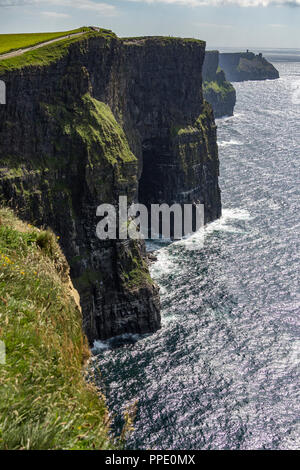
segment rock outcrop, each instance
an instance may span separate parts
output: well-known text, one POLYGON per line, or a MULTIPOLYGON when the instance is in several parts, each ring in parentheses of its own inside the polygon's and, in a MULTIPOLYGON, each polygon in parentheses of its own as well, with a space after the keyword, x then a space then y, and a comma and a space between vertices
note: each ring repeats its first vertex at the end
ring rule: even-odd
POLYGON ((218 118, 225 116, 232 116, 236 102, 236 92, 233 86, 226 78, 224 71, 219 66, 219 51, 206 51, 203 69, 203 88, 204 98, 212 105, 215 117, 218 118))
POLYGON ((279 78, 279 73, 275 67, 262 56, 262 54, 255 55, 254 53, 248 51, 245 53, 221 53, 219 61, 220 66, 224 71, 228 80, 236 82, 251 80, 258 80, 275 79, 279 78))
POLYGON ((215 124, 210 106, 203 101, 201 77, 206 44, 201 41, 164 38, 143 38, 120 40, 115 35, 95 32, 72 41, 58 54, 56 44, 39 49, 30 60, 23 56, 22 65, 16 60, 0 61, 0 78, 7 84, 7 105, 0 107, 0 199, 16 209, 22 218, 41 226, 49 226, 59 235, 61 245, 70 265, 72 281, 80 294, 85 330, 90 341, 98 338, 103 339, 124 333, 151 333, 160 327, 159 290, 149 275, 144 243, 136 240, 99 240, 96 236, 96 207, 103 203, 110 203, 117 207, 119 195, 127 195, 129 203, 139 200, 148 204, 152 202, 200 202, 205 204, 205 219, 210 222, 221 215, 221 207, 218 174, 219 167, 215 124))

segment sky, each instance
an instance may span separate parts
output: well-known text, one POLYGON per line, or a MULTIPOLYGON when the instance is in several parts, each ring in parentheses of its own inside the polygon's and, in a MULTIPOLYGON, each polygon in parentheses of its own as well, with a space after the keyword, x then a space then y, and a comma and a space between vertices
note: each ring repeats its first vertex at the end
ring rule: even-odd
POLYGON ((42 32, 53 31, 62 31, 92 25, 112 29, 119 37, 145 35, 165 35, 197 38, 205 40, 208 48, 219 48, 234 47, 238 49, 250 48, 300 48, 300 0, 0 0, 0 33, 42 32))

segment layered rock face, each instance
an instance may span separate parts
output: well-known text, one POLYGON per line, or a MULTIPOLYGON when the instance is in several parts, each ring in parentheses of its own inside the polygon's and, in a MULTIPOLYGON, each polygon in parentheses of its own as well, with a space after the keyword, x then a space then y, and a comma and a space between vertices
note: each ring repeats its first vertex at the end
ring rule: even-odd
POLYGON ((236 102, 236 92, 231 83, 227 81, 224 71, 219 66, 219 51, 206 51, 203 69, 203 88, 204 98, 212 105, 215 117, 218 118, 224 116, 232 116, 236 102))
POLYGON ((205 207, 205 221, 209 222, 219 217, 221 213, 220 194, 218 184, 218 156, 216 142, 216 129, 211 109, 203 100, 201 76, 205 50, 205 44, 200 41, 162 38, 137 38, 124 41, 126 61, 135 87, 131 89, 129 102, 135 104, 130 114, 139 135, 141 147, 136 153, 141 161, 141 175, 139 185, 139 201, 147 205, 154 203, 203 203, 205 207))
POLYGON ((279 78, 279 73, 275 67, 270 63, 260 54, 256 55, 250 52, 244 53, 221 53, 219 61, 221 67, 224 71, 228 80, 233 81, 262 80, 279 78))
POLYGON ((0 67, 0 78, 7 84, 7 105, 0 107, 0 200, 16 209, 22 218, 38 225, 50 226, 60 237, 60 242, 71 268, 72 281, 80 294, 84 320, 84 328, 91 342, 96 338, 105 339, 119 334, 152 332, 160 327, 159 289, 151 279, 145 257, 145 246, 143 242, 132 240, 99 240, 96 236, 96 207, 104 202, 118 207, 118 196, 127 195, 129 203, 139 200, 148 204, 152 202, 204 202, 207 222, 220 216, 221 208, 218 180, 218 159, 215 124, 210 107, 203 102, 201 76, 205 46, 204 42, 161 38, 145 38, 121 40, 111 35, 107 37, 95 34, 75 40, 62 57, 44 66, 34 65, 8 70, 0 67))

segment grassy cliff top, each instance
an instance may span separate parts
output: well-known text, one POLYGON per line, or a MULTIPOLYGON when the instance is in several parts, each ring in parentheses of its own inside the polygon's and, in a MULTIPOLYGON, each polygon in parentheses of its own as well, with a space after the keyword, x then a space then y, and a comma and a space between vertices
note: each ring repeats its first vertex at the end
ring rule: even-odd
POLYGON ((144 44, 149 41, 154 42, 156 42, 162 45, 172 44, 172 42, 175 43, 175 42, 183 44, 189 44, 193 43, 204 46, 207 45, 205 41, 193 38, 186 38, 167 36, 142 36, 140 37, 131 37, 121 38, 122 41, 126 44, 135 44, 140 45, 144 44))
MULTIPOLYGON (((73 43, 84 42, 87 38, 96 37, 102 37, 109 41, 118 37, 111 30, 88 27, 83 27, 75 30, 62 32, 44 33, 20 34, 6 34, 0 35, 0 75, 13 70, 31 66, 46 66, 60 59, 68 53, 69 48, 73 43), (1 54, 12 53, 15 51, 18 55, 11 57, 1 57, 1 54), (25 51, 19 55, 20 49, 25 49, 25 51), (49 44, 49 41, 57 41, 49 44)), ((184 45, 191 44, 195 44, 204 48, 206 44, 205 41, 192 38, 184 38, 165 36, 146 36, 142 37, 123 38, 122 41, 125 45, 143 45, 149 42, 164 46, 175 44, 180 44, 184 45)))
POLYGON ((10 34, 0 34, 0 54, 2 54, 13 51, 37 45, 48 41, 53 39, 57 39, 71 34, 75 34, 81 32, 89 31, 91 29, 87 27, 82 27, 74 30, 58 32, 36 33, 10 34))
MULTIPOLYGON (((24 52, 23 54, 13 57, 0 59, 0 73, 4 73, 13 70, 31 66, 42 66, 47 65, 60 59, 67 54, 70 46, 74 43, 84 41, 88 38, 95 37, 102 37, 108 40, 117 37, 112 31, 100 28, 96 31, 95 29, 83 27, 71 32, 59 33, 48 33, 60 35, 53 38, 54 40, 61 37, 61 40, 50 44, 46 44, 42 47, 24 52), (79 35, 69 37, 69 35, 77 33, 79 35)), ((42 43, 49 40, 49 38, 42 41, 42 43)), ((10 35, 14 37, 19 35, 10 35)), ((0 46, 1 44, 1 35, 0 37, 0 46)), ((37 45, 36 43, 33 47, 37 45)))
POLYGON ((6 361, 0 360, 0 449, 99 449, 116 448, 109 436, 109 423, 107 410, 104 398, 93 385, 87 383, 83 378, 82 367, 89 354, 87 342, 82 332, 81 313, 76 292, 73 288, 68 275, 68 266, 57 242, 57 238, 51 231, 41 231, 17 219, 11 211, 0 207, 0 339, 6 348, 6 361))

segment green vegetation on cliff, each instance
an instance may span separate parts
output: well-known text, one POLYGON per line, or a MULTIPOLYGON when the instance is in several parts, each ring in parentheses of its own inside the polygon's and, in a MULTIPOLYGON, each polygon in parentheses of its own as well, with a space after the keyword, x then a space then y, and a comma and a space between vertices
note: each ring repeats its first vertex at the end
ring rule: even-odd
POLYGON ((10 34, 0 34, 0 54, 2 54, 16 50, 22 49, 40 44, 54 39, 58 39, 65 36, 82 32, 90 30, 86 27, 76 29, 67 31, 58 32, 38 33, 10 34))
POLYGON ((214 161, 217 151, 214 138, 212 138, 212 134, 215 130, 215 124, 212 125, 213 119, 213 113, 211 105, 208 102, 204 101, 202 106, 201 113, 197 118, 193 124, 187 127, 175 126, 172 127, 171 132, 173 143, 173 148, 180 161, 184 176, 185 182, 194 181, 194 185, 198 184, 197 177, 195 175, 194 167, 197 161, 197 156, 201 153, 204 162, 210 161, 214 161))
POLYGON ((147 263, 145 259, 141 258, 140 253, 140 243, 136 240, 130 240, 127 247, 124 246, 120 248, 120 256, 123 260, 121 278, 122 284, 125 289, 133 290, 146 287, 145 288, 149 287, 153 282, 150 275, 149 270, 147 263))
POLYGON ((163 46, 165 45, 178 43, 182 45, 195 43, 202 46, 206 46, 206 42, 202 40, 193 38, 184 38, 172 36, 139 36, 135 37, 126 37, 121 39, 125 43, 131 43, 133 42, 141 45, 145 43, 146 41, 151 40, 151 41, 163 46))
POLYGON ((85 381, 82 371, 83 366, 89 355, 87 341, 82 332, 82 319, 76 291, 73 288, 69 278, 68 266, 52 232, 39 230, 20 221, 8 210, 0 208, 0 340, 4 342, 6 347, 6 364, 0 364, 0 449, 106 449, 115 447, 109 436, 109 420, 104 398, 95 387, 85 381))
POLYGON ((203 83, 203 91, 206 97, 211 93, 218 94, 223 99, 225 99, 227 95, 233 91, 234 93, 234 89, 233 86, 230 82, 226 81, 220 83, 217 81, 211 81, 207 82, 207 81, 203 83))
POLYGON ((47 166, 74 165, 77 159, 79 164, 83 163, 83 151, 86 164, 87 181, 92 191, 99 190, 104 200, 112 197, 110 188, 111 182, 108 175, 112 175, 116 184, 128 186, 130 182, 135 186, 137 182, 136 170, 137 166, 137 159, 131 151, 123 129, 117 122, 109 106, 93 98, 87 92, 78 103, 74 103, 71 108, 67 108, 64 104, 59 102, 54 105, 42 104, 48 120, 60 129, 58 134, 65 136, 71 142, 77 142, 77 152, 71 155, 72 162, 65 155, 65 149, 57 142, 56 160, 52 159, 46 162, 47 166), (90 179, 92 174, 97 174, 97 178, 90 179))
MULTIPOLYGON (((81 140, 90 154, 97 147, 97 151, 93 156, 98 158, 94 162, 103 159, 111 164, 115 164, 119 162, 136 162, 136 158, 131 151, 123 130, 117 122, 108 105, 93 98, 87 93, 81 99, 79 103, 75 103, 71 109, 66 107, 64 103, 60 103, 53 105, 43 103, 42 106, 49 119, 54 118, 56 124, 60 127, 63 134, 81 140)), ((57 149, 60 151, 64 149, 57 149)))
POLYGON ((88 93, 82 99, 84 106, 80 115, 80 120, 77 122, 75 127, 77 134, 79 134, 89 149, 95 144, 99 145, 101 148, 106 160, 112 164, 116 164, 118 161, 127 162, 134 162, 138 161, 131 151, 123 130, 117 122, 108 105, 105 104, 93 98, 88 93))
POLYGON ((101 29, 99 31, 87 30, 85 34, 63 39, 61 41, 52 43, 39 48, 28 51, 21 55, 6 59, 0 60, 0 73, 31 66, 46 66, 63 58, 68 52, 70 47, 73 43, 80 42, 84 43, 88 38, 95 37, 102 37, 109 41, 111 39, 117 36, 109 30, 101 29))
POLYGON ((211 69, 208 74, 207 65, 215 52, 207 53, 206 60, 207 61, 203 76, 203 95, 205 99, 212 105, 214 112, 214 117, 221 117, 227 115, 233 115, 234 108, 236 101, 236 92, 232 84, 227 80, 223 70, 218 66, 214 73, 211 69))

